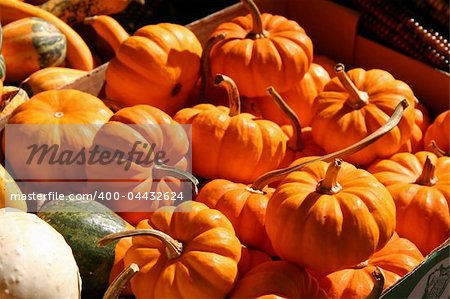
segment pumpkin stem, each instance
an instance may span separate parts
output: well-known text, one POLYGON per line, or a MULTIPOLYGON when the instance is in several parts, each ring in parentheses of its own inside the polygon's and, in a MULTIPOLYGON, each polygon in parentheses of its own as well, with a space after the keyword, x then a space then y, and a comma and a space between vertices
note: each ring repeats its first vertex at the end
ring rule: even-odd
POLYGON ((333 163, 330 163, 327 169, 324 179, 319 182, 316 187, 316 192, 318 192, 324 194, 332 195, 338 193, 341 189, 342 191, 342 186, 338 183, 337 178, 339 172, 341 168, 343 162, 342 159, 335 159, 333 163))
POLYGON ((276 102, 278 106, 289 119, 291 120, 294 130, 293 138, 295 142, 295 147, 292 149, 295 151, 301 151, 304 147, 302 136, 302 128, 300 120, 297 115, 281 96, 275 89, 276 88, 272 87, 267 88, 268 93, 271 95, 272 99, 276 102))
POLYGON ((362 262, 353 267, 355 269, 362 269, 368 266, 368 260, 366 260, 362 262))
POLYGON ((270 171, 256 179, 251 188, 255 190, 263 190, 264 187, 271 183, 279 180, 293 172, 301 169, 305 166, 313 162, 322 161, 330 162, 337 158, 341 158, 348 156, 357 152, 378 140, 395 127, 401 120, 403 112, 409 105, 408 101, 404 99, 397 105, 393 114, 386 123, 371 134, 358 142, 348 147, 338 151, 316 158, 310 160, 294 166, 286 168, 270 171))
POLYGON ((201 83, 200 96, 200 100, 205 101, 206 99, 206 90, 211 77, 210 76, 211 72, 210 59, 211 50, 218 42, 222 40, 226 37, 226 33, 222 32, 208 39, 204 48, 201 59, 201 83))
POLYGON ((252 17, 252 31, 248 33, 247 38, 254 39, 263 38, 267 37, 264 31, 261 16, 261 14, 258 7, 257 6, 254 1, 250 0, 242 0, 242 2, 252 17))
POLYGON ((108 288, 103 297, 103 299, 118 299, 121 293, 126 286, 129 282, 134 276, 140 270, 138 265, 134 263, 131 263, 128 267, 123 270, 113 281, 108 288))
POLYGON ((373 276, 375 281, 374 286, 371 292, 366 298, 367 299, 379 299, 383 291, 385 282, 385 278, 383 273, 381 269, 377 266, 375 271, 372 272, 372 276, 373 276))
POLYGON ((435 175, 435 168, 436 168, 434 164, 429 157, 428 155, 425 161, 421 175, 418 177, 415 183, 420 185, 427 186, 433 186, 435 185, 437 181, 437 177, 435 175))
POLYGON ((183 250, 183 246, 181 242, 177 241, 167 234, 157 230, 153 229, 134 229, 110 234, 100 239, 97 243, 101 246, 105 246, 118 239, 134 236, 149 236, 154 237, 161 241, 165 245, 165 249, 166 253, 168 259, 172 259, 179 258, 181 255, 183 250))
POLYGON ((190 173, 188 172, 173 166, 171 166, 164 164, 155 164, 154 167, 156 170, 160 170, 169 173, 169 175, 173 176, 182 180, 187 180, 191 182, 192 184, 192 189, 194 193, 195 196, 198 195, 198 188, 199 182, 197 178, 190 173))
POLYGON ((433 152, 434 153, 439 157, 449 157, 450 155, 450 153, 445 151, 438 146, 435 140, 432 140, 430 146, 433 152))
POLYGON ((240 114, 241 106, 240 98, 239 94, 238 89, 234 81, 229 77, 225 75, 221 74, 217 74, 214 81, 215 85, 217 85, 225 88, 227 92, 229 100, 229 107, 230 109, 229 116, 235 116, 239 114, 240 114))
POLYGON ((345 102, 353 109, 359 109, 368 104, 368 97, 369 99, 367 92, 359 91, 355 85, 351 80, 345 71, 345 67, 342 63, 338 63, 335 67, 335 71, 338 78, 341 83, 349 94, 349 99, 345 102))

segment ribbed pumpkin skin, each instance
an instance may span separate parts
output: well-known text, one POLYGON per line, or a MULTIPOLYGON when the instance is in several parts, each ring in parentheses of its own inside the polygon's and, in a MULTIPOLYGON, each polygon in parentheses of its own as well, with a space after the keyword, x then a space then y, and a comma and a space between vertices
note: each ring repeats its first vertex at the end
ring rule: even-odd
POLYGON ((273 254, 273 250, 265 230, 265 219, 267 204, 273 189, 268 188, 268 194, 253 193, 247 190, 248 186, 243 184, 235 183, 227 180, 217 179, 206 184, 200 191, 196 200, 205 204, 209 207, 221 211, 232 223, 238 237, 244 245, 261 250, 269 254, 273 254))
POLYGON ((139 104, 148 104, 160 109, 171 115, 183 107, 199 77, 200 63, 202 48, 196 36, 188 29, 180 25, 164 23, 162 24, 145 26, 137 31, 133 36, 125 40, 119 48, 114 59, 109 63, 106 73, 106 90, 107 96, 125 106, 131 106, 139 104))
POLYGON ((222 106, 214 106, 210 104, 200 104, 193 107, 180 110, 173 118, 180 123, 192 125, 192 148, 193 170, 194 175, 204 178, 212 179, 219 178, 241 183, 251 183, 259 176, 278 167, 284 157, 286 150, 286 137, 279 126, 270 121, 255 118, 252 114, 244 113, 229 117, 229 108, 222 106))
POLYGON ((87 74, 89 72, 69 68, 57 67, 48 67, 35 72, 24 81, 21 87, 26 90, 29 95, 32 96, 41 92, 51 90, 58 89, 66 85, 87 74))
POLYGON ((237 266, 241 253, 241 245, 234 233, 233 227, 226 217, 218 211, 207 207, 203 203, 193 202, 185 202, 176 207, 169 207, 163 208, 154 213, 150 220, 142 220, 136 228, 152 228, 162 231, 183 244, 183 250, 180 257, 170 260, 167 256, 163 243, 155 238, 140 236, 132 238, 133 245, 127 252, 125 256, 125 264, 136 263, 140 267, 141 271, 135 275, 131 281, 132 290, 137 299, 158 298, 224 298, 232 288, 237 276, 237 266))
POLYGON ((337 182, 343 188, 335 194, 328 195, 316 191, 318 182, 325 178, 325 174, 329 163, 318 161, 305 166, 301 171, 292 172, 279 185, 269 201, 266 213, 266 231, 277 254, 282 258, 308 268, 318 273, 324 274, 346 267, 353 266, 365 260, 382 247, 388 242, 395 230, 395 204, 387 189, 368 172, 343 161, 337 176, 337 182))
MULTIPOLYGON (((287 104, 292 108, 299 118, 302 126, 305 127, 310 126, 313 116, 312 106, 315 98, 323 89, 325 85, 330 79, 330 77, 325 69, 320 65, 313 63, 308 71, 302 79, 294 85, 294 87, 288 91, 280 94, 287 104)), ((280 125, 292 125, 290 120, 278 107, 276 103, 269 97, 259 98, 258 103, 263 118, 273 121, 280 125)))
POLYGON ((21 81, 37 70, 47 67, 57 66, 63 63, 66 57, 67 44, 66 43, 66 37, 54 26, 50 23, 42 19, 36 18, 26 18, 8 24, 4 28, 4 32, 3 53, 8 71, 6 75, 6 80, 10 82, 17 82, 21 81))
MULTIPOLYGON (((14 155, 9 155, 8 158, 14 170, 19 177, 24 177, 27 173, 34 178, 47 178, 52 177, 57 170, 61 176, 60 179, 67 179, 80 178, 79 168, 74 167, 75 171, 69 168, 60 169, 58 165, 52 165, 44 163, 37 167, 26 167, 26 169, 17 169, 12 165, 21 165, 21 160, 28 156, 30 152, 27 148, 30 138, 39 144, 46 144, 50 146, 64 144, 64 150, 71 150, 77 153, 83 148, 89 148, 93 140, 95 134, 98 130, 98 126, 107 122, 112 113, 101 100, 89 94, 76 90, 64 89, 66 90, 53 90, 40 93, 28 101, 16 108, 8 121, 8 124, 34 125, 38 126, 27 126, 28 131, 22 130, 22 138, 14 138, 14 146, 17 146, 17 150, 14 155), (38 134, 43 130, 43 125, 52 125, 51 129, 56 131, 52 134, 38 134), (81 126, 60 126, 59 125, 73 125, 77 124, 81 126)), ((63 149, 59 148, 58 153, 61 153, 63 149)), ((44 185, 47 183, 41 182, 39 183, 44 185)))
POLYGON ((430 125, 425 134, 424 139, 424 145, 426 150, 431 150, 430 144, 433 139, 439 147, 441 149, 448 153, 450 150, 450 110, 447 110, 438 115, 431 125, 430 125))
POLYGON ((400 153, 393 156, 388 159, 379 161, 370 167, 369 171, 373 173, 376 178, 387 187, 394 199, 397 209, 397 225, 396 230, 399 235, 412 241, 420 250, 425 256, 448 238, 450 233, 450 157, 442 157, 438 158, 431 152, 422 151, 415 154, 407 153, 400 153), (421 174, 427 157, 436 165, 435 174, 437 181, 435 185, 429 186, 422 185, 415 183, 421 174))
POLYGON ((377 266, 383 271, 385 279, 384 290, 393 285, 405 275, 411 271, 422 262, 424 258, 415 245, 407 239, 401 238, 395 233, 391 239, 384 248, 377 252, 368 259, 367 266, 362 266, 362 268, 350 268, 334 272, 322 278, 318 279, 320 285, 331 299, 346 298, 354 299, 363 298, 367 298, 374 286, 374 279, 372 275, 377 266))
POLYGON ((241 255, 240 262, 239 260, 238 267, 238 273, 239 277, 242 277, 248 272, 257 266, 263 263, 268 262, 272 260, 270 256, 263 252, 258 250, 250 249, 244 246, 242 246, 241 255))
MULTIPOLYGON (((162 151, 166 154, 165 158, 169 160, 166 164, 185 170, 188 164, 186 155, 189 150, 189 140, 183 127, 162 111, 154 107, 146 105, 138 105, 131 107, 126 107, 116 112, 103 127, 99 129, 93 140, 93 146, 99 146, 103 148, 120 150, 126 153, 130 151, 135 143, 138 142, 156 145, 154 152, 162 151)), ((165 182, 161 176, 155 176, 153 168, 155 164, 132 163, 129 170, 125 171, 122 164, 117 163, 117 158, 111 163, 102 166, 94 165, 86 165, 86 172, 91 190, 111 191, 120 192, 125 196, 129 192, 139 193, 154 191, 180 191, 171 188, 181 187, 178 182, 165 182), (104 180, 110 179, 112 180, 98 183, 97 179, 104 180), (131 176, 135 181, 125 183, 131 176), (116 180, 122 181, 119 184, 116 180)), ((166 204, 170 205, 172 201, 160 201, 154 200, 145 202, 137 200, 130 201, 121 200, 109 203, 119 215, 130 223, 134 225, 140 221, 147 218, 159 207, 166 204), (142 209, 144 203, 148 209, 142 209)), ((138 147, 140 151, 147 152, 148 150, 138 147)))
POLYGON ((225 39, 214 46, 211 53, 211 75, 214 76, 218 73, 224 74, 232 78, 236 83, 241 94, 247 97, 266 97, 266 87, 273 86, 279 92, 286 92, 299 82, 308 70, 312 62, 313 45, 310 39, 299 24, 284 17, 265 13, 261 15, 263 29, 268 37, 252 39, 247 37, 253 28, 251 15, 238 17, 229 22, 220 25, 212 32, 211 37, 225 31, 226 35, 225 39))
POLYGON ((260 264, 251 270, 239 280, 234 290, 230 295, 230 298, 296 298, 300 299, 321 298, 327 298, 326 294, 319 286, 317 280, 313 277, 305 270, 285 261, 271 261, 260 264))
POLYGON ((312 122, 312 135, 316 143, 328 153, 335 152, 359 141, 383 125, 392 114, 397 104, 404 99, 408 100, 409 106, 404 112, 399 125, 380 139, 357 153, 345 158, 347 162, 366 166, 378 158, 385 158, 397 152, 400 148, 411 136, 414 124, 414 96, 410 87, 402 81, 397 80, 386 71, 375 69, 366 71, 362 69, 351 69, 347 74, 359 90, 368 93, 368 104, 358 109, 352 108, 347 102, 349 95, 336 76, 324 87, 324 91, 317 96, 313 105, 315 116, 312 122))
POLYGON ((85 17, 97 15, 106 15, 119 13, 125 9, 132 0, 69 0, 71 1, 63 0, 48 0, 39 7, 49 12, 50 12, 61 19, 68 24, 72 24, 83 21, 85 17))

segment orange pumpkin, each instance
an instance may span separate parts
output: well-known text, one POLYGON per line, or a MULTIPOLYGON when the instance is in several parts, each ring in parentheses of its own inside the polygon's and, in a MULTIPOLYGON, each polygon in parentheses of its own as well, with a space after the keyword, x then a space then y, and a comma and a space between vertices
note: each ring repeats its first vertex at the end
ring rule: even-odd
POLYGON ((133 245, 127 252, 124 259, 126 267, 135 262, 141 270, 131 279, 131 288, 137 299, 146 298, 223 298, 233 288, 238 272, 237 266, 241 253, 241 245, 234 233, 233 227, 226 217, 217 210, 211 209, 201 203, 187 201, 176 207, 164 207, 155 212, 150 219, 141 221, 135 230, 114 234, 102 239, 101 244, 105 244, 115 239, 126 236, 132 236, 133 245))
POLYGON ((323 67, 328 73, 329 74, 334 74, 334 68, 336 64, 336 62, 330 58, 326 56, 315 53, 314 54, 313 63, 317 64, 323 67))
POLYGON ((448 154, 450 151, 450 110, 447 110, 438 115, 436 118, 426 131, 424 138, 424 145, 427 150, 432 150, 432 146, 431 144, 433 140, 434 140, 439 148, 448 154))
POLYGON ((242 183, 251 183, 260 175, 270 170, 277 169, 285 155, 287 138, 279 126, 270 121, 257 119, 253 115, 246 113, 240 113, 240 101, 238 91, 232 79, 223 75, 218 75, 215 81, 227 89, 230 102, 230 108, 208 104, 200 104, 193 107, 180 110, 173 118, 180 123, 192 125, 192 148, 193 170, 194 175, 209 179, 220 178, 242 183))
POLYGON ((158 108, 171 115, 183 107, 199 77, 202 48, 194 33, 185 27, 180 25, 164 23, 156 25, 148 25, 138 30, 135 34, 124 41, 117 50, 115 58, 109 63, 106 73, 106 91, 107 97, 125 106, 131 106, 139 104, 148 104, 158 108))
POLYGON ((405 110, 398 126, 378 141, 359 152, 346 158, 351 163, 362 165, 369 164, 378 158, 385 158, 397 152, 400 148, 411 136, 414 124, 414 96, 412 91, 406 83, 395 79, 388 72, 376 69, 366 71, 362 69, 354 69, 346 73, 343 65, 339 63, 336 67, 337 75, 324 87, 324 91, 317 96, 314 102, 313 109, 316 114, 312 123, 312 134, 314 141, 328 153, 333 152, 352 144, 373 132, 391 115, 397 104, 405 98, 410 106, 405 110))
POLYGON ((279 185, 268 203, 266 214, 266 231, 277 254, 282 258, 308 268, 318 273, 328 273, 346 267, 355 265, 365 260, 381 248, 388 242, 395 230, 395 205, 389 191, 368 172, 340 160, 336 160, 331 163, 317 161, 304 166, 301 170, 290 173, 279 185))
MULTIPOLYGON (((162 111, 154 107, 146 105, 136 105, 136 106, 124 108, 116 112, 97 133, 93 141, 92 147, 98 146, 99 148, 118 150, 127 153, 134 150, 136 154, 127 158, 132 162, 127 170, 121 163, 118 157, 106 165, 87 164, 86 171, 90 187, 93 191, 111 191, 118 192, 127 197, 130 192, 143 195, 147 192, 174 192, 178 193, 182 191, 183 184, 178 180, 171 179, 176 171, 175 177, 180 174, 190 176, 181 170, 186 170, 188 164, 186 155, 189 149, 189 141, 184 129, 168 115, 162 111), (149 159, 155 159, 159 152, 165 155, 159 159, 165 160, 165 169, 159 169, 155 168, 157 161, 152 162, 146 158, 151 145, 155 145, 149 159), (166 169, 168 165, 172 169, 166 169)), ((136 224, 147 217, 161 205, 171 204, 171 201, 163 200, 136 200, 120 200, 111 204, 116 212, 131 224, 136 224)))
POLYGON ((415 120, 413 129, 411 137, 399 150, 399 152, 403 152, 403 151, 415 153, 419 151, 424 150, 424 134, 430 123, 429 115, 426 108, 421 104, 417 100, 416 105, 414 110, 415 114, 415 120))
POLYGON ((368 169, 376 178, 387 187, 394 199, 397 209, 397 225, 396 230, 399 235, 410 240, 426 255, 447 239, 450 233, 450 157, 442 157, 438 158, 431 152, 422 151, 415 154, 407 153, 399 153, 385 160, 378 161, 368 169))
POLYGON ((80 70, 68 68, 56 67, 48 67, 35 72, 30 76, 22 82, 21 87, 26 90, 29 95, 34 95, 43 91, 58 89, 66 85, 71 83, 80 78, 88 74, 88 72, 80 70))
MULTIPOLYGON (((112 113, 101 100, 89 94, 76 90, 65 89, 67 90, 55 90, 42 92, 32 98, 15 109, 8 121, 8 125, 26 125, 25 129, 15 130, 16 135, 9 138, 7 131, 3 146, 4 153, 7 146, 6 158, 18 177, 43 180, 49 179, 68 180, 83 180, 85 177, 83 165, 58 163, 52 165, 50 155, 46 155, 43 164, 39 163, 39 159, 35 158, 28 165, 23 159, 31 157, 29 146, 34 144, 39 145, 47 145, 50 149, 57 145, 55 157, 64 160, 75 158, 68 153, 75 154, 90 147, 99 126, 107 122, 112 113)), ((67 186, 61 185, 60 187, 67 191, 67 186)), ((48 185, 41 182, 41 186, 48 185)))
POLYGON ((229 298, 297 298, 301 299, 320 298, 327 298, 325 292, 320 288, 316 279, 314 278, 305 270, 285 261, 269 261, 261 264, 254 268, 243 277, 238 282, 229 298))
POLYGON ((225 39, 214 46, 211 52, 211 74, 222 73, 234 79, 242 95, 248 97, 261 97, 266 95, 266 88, 273 85, 278 91, 283 92, 287 91, 300 81, 308 70, 312 62, 313 50, 312 42, 303 29, 294 21, 289 20, 281 16, 266 14, 261 15, 258 9, 252 0, 242 0, 250 13, 246 16, 242 16, 220 25, 213 31, 212 37, 222 32, 226 33, 225 39))
POLYGON ((261 251, 250 249, 244 246, 242 246, 241 255, 241 257, 238 264, 238 276, 241 277, 245 275, 248 272, 257 266, 265 262, 271 261, 272 260, 270 256, 265 253, 261 251))
POLYGON ((330 298, 367 298, 375 286, 374 278, 372 277, 372 273, 377 270, 377 266, 381 269, 384 276, 384 284, 383 289, 386 289, 393 285, 422 262, 425 259, 415 245, 407 239, 401 238, 395 233, 385 247, 371 256, 368 260, 359 264, 352 268, 344 269, 330 274, 322 278, 318 279, 320 285, 330 298))
POLYGON ((274 189, 264 187, 264 191, 254 190, 246 185, 232 182, 227 180, 217 179, 206 184, 200 191, 195 200, 205 204, 209 207, 221 211, 232 223, 238 237, 244 245, 261 250, 269 254, 274 255, 273 250, 265 230, 265 221, 267 204, 274 189))
MULTIPOLYGON (((297 115, 303 127, 310 126, 313 116, 312 106, 315 98, 323 89, 325 85, 331 79, 325 69, 319 65, 313 63, 308 71, 302 79, 296 83, 294 87, 288 91, 280 94, 287 104, 297 115)), ((284 125, 291 124, 291 120, 277 108, 276 102, 275 104, 270 98, 267 97, 258 99, 258 104, 263 118, 274 121, 280 125, 284 125)))

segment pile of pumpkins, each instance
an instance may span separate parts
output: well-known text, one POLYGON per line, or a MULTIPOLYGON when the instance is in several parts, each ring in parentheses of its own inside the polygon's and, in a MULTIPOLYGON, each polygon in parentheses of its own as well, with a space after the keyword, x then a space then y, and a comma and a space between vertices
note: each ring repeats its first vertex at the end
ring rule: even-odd
MULTIPOLYGON (((424 257, 448 239, 450 226, 450 110, 444 111, 431 120, 425 106, 418 102, 410 86, 383 70, 349 69, 313 52, 313 42, 299 24, 282 16, 261 13, 252 0, 242 0, 249 13, 217 26, 203 47, 192 31, 180 25, 167 23, 144 26, 131 36, 109 15, 121 11, 129 4, 127 0, 32 1, 34 5, 15 0, 1 0, 0 16, 4 26, 0 60, 1 124, 83 124, 100 126, 100 130, 72 129, 73 138, 65 146, 71 148, 88 148, 95 143, 125 150, 129 136, 139 136, 144 141, 158 135, 161 149, 172 152, 162 180, 144 185, 158 169, 132 164, 132 173, 139 179, 126 190, 133 193, 148 191, 180 191, 180 184, 170 184, 168 178, 190 181, 195 186, 192 198, 177 205, 154 205, 154 212, 143 212, 130 201, 122 201, 112 210, 99 202, 70 200, 45 202, 36 214, 28 213, 25 202, 11 200, 11 195, 23 193, 4 168, 0 168, 3 182, 0 206, 0 236, 3 253, 0 263, 0 298, 117 298, 121 295, 140 298, 252 298, 267 296, 290 298, 375 298, 422 262, 424 257), (111 60, 107 66, 104 92, 97 97, 77 90, 61 88, 88 73, 96 64, 89 46, 72 27, 81 23, 92 28, 97 37, 95 45, 112 52, 111 60), (115 124, 120 130, 108 130, 108 124, 115 124), (162 128, 171 125, 175 129, 169 133, 162 128), (196 177, 203 180, 198 193, 196 177), (139 130, 134 125, 149 125, 139 130)), ((116 171, 111 168, 93 168, 87 165, 84 178, 91 188, 110 190, 114 185, 95 185, 94 181, 116 171)), ((13 165, 26 155, 25 149, 18 147, 5 158, 13 165)), ((62 134, 43 136, 51 144, 61 144, 62 134)), ((33 137, 34 132, 23 132, 23 141, 33 137)), ((38 176, 43 169, 26 169, 38 176)), ((20 177, 22 169, 12 169, 20 177)))

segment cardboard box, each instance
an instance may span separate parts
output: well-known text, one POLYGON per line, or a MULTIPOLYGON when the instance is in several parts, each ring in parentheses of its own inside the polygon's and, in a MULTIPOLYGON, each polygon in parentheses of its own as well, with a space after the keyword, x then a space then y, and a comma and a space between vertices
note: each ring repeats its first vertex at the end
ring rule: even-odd
MULTIPOLYGON (((429 108, 431 113, 435 115, 449 109, 450 89, 450 74, 440 71, 365 38, 357 34, 357 26, 360 15, 356 12, 327 0, 261 0, 257 2, 262 12, 267 12, 283 15, 298 22, 312 39, 316 52, 326 55, 336 61, 345 63, 348 69, 355 67, 361 67, 367 69, 377 68, 387 70, 397 79, 402 80, 409 84, 419 99, 429 108)), ((448 241, 427 257, 423 263, 384 293, 383 298, 447 298, 449 293, 449 259, 450 246, 448 241)), ((205 18, 187 25, 196 34, 203 45, 216 26, 237 16, 246 14, 245 10, 241 4, 236 4, 205 18)), ((87 76, 64 88, 75 88, 96 95, 102 93, 106 67, 106 63, 92 72, 87 76)))

